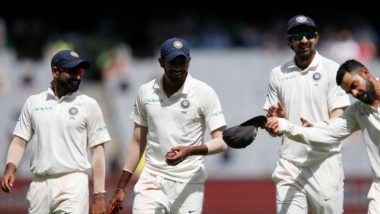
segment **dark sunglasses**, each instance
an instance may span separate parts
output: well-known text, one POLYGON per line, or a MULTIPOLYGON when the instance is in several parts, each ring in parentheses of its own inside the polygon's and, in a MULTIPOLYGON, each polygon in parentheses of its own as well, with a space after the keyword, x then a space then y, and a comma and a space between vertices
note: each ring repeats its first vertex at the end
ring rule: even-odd
POLYGON ((308 31, 310 32, 299 32, 293 33, 287 36, 293 39, 291 40, 297 41, 301 41, 303 38, 304 37, 308 40, 309 40, 316 37, 317 33, 316 32, 312 32, 308 31))

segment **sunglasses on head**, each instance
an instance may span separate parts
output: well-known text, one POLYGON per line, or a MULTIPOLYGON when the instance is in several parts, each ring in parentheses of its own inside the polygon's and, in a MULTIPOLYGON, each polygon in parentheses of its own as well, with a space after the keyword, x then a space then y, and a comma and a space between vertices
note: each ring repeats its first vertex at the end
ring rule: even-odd
POLYGON ((316 37, 317 33, 313 31, 308 31, 310 32, 296 32, 289 35, 290 38, 292 38, 292 40, 297 41, 301 41, 303 38, 304 37, 308 40, 309 40, 316 37))

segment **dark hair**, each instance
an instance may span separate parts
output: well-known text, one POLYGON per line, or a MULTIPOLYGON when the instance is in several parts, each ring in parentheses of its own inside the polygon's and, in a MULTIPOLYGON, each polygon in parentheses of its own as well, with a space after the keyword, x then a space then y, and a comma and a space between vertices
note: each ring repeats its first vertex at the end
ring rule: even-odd
POLYGON ((353 71, 355 71, 359 68, 364 68, 365 66, 357 60, 351 59, 346 61, 342 64, 341 64, 337 72, 336 79, 336 81, 337 85, 341 85, 343 77, 346 73, 353 73, 353 71))

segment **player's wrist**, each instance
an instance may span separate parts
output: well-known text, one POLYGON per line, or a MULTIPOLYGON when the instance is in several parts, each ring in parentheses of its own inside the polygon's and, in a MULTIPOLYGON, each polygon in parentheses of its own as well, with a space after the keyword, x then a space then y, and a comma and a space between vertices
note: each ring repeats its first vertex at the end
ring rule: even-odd
POLYGON ((96 198, 104 198, 105 196, 105 192, 97 192, 93 194, 93 197, 96 198))
POLYGON ((199 155, 207 155, 209 151, 209 149, 207 145, 205 144, 200 144, 202 145, 194 146, 190 146, 186 149, 188 149, 187 155, 188 153, 188 156, 199 155))
POLYGON ((6 165, 6 169, 5 170, 6 172, 10 172, 15 173, 17 169, 16 164, 12 162, 8 162, 6 165))
POLYGON ((125 188, 119 187, 117 187, 116 192, 121 192, 126 193, 126 192, 125 188))

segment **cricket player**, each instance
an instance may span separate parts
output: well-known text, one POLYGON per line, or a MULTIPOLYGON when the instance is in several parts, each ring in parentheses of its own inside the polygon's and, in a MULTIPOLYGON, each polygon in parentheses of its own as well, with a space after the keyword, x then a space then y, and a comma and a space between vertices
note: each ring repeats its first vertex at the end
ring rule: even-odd
POLYGON ((209 85, 192 77, 188 72, 190 60, 190 45, 183 39, 174 37, 165 41, 161 47, 161 55, 158 60, 165 73, 162 76, 143 85, 139 88, 132 117, 135 125, 132 138, 129 144, 126 161, 116 191, 111 199, 109 207, 113 207, 118 202, 121 206, 126 196, 125 187, 132 176, 143 153, 145 150, 146 158, 144 168, 134 188, 135 196, 133 204, 133 214, 141 214, 150 213, 159 214, 173 213, 178 214, 202 214, 204 191, 204 183, 207 177, 204 162, 204 156, 226 151, 227 147, 222 138, 222 133, 226 126, 225 120, 217 94, 209 85), (207 128, 212 139, 204 143, 203 137, 207 128))
MULTIPOLYGON (((379 144, 380 140, 380 118, 379 114, 380 98, 380 83, 378 79, 373 77, 369 70, 361 63, 355 60, 349 60, 340 65, 336 78, 336 82, 345 91, 354 97, 359 100, 351 105, 347 109, 341 116, 330 121, 329 125, 317 127, 300 127, 292 123, 285 119, 275 117, 269 118, 265 128, 272 134, 283 134, 294 141, 320 151, 328 151, 330 147, 351 135, 353 133, 359 130, 362 132, 373 174, 373 181, 367 197, 369 202, 368 209, 368 214, 380 214, 380 156, 379 154, 380 148, 379 144)), ((328 179, 329 174, 325 174, 324 178, 328 179)), ((334 177, 330 179, 338 179, 340 178, 334 177)))
POLYGON ((30 168, 34 176, 29 188, 27 196, 28 206, 28 213, 32 214, 51 213, 75 213, 80 214, 89 213, 89 193, 87 172, 92 168, 92 172, 94 187, 94 193, 91 208, 91 213, 105 213, 106 209, 104 200, 105 186, 105 164, 104 143, 111 140, 105 124, 101 110, 96 100, 78 91, 79 86, 85 70, 90 67, 89 62, 81 59, 76 52, 69 50, 63 50, 54 55, 51 62, 51 71, 53 78, 50 85, 46 91, 29 97, 24 104, 22 111, 13 133, 14 136, 8 151, 6 167, 1 183, 1 189, 9 194, 12 190, 15 179, 15 172, 22 159, 26 147, 31 139, 36 138, 33 147, 30 168), (90 164, 87 155, 88 147, 91 152, 92 159, 90 164))
MULTIPOLYGON (((313 19, 303 15, 296 15, 287 22, 287 41, 290 48, 294 51, 295 55, 291 60, 282 65, 276 67, 271 71, 268 91, 264 107, 268 112, 268 116, 274 116, 283 117, 296 124, 310 122, 315 126, 323 125, 332 118, 341 115, 345 107, 349 105, 349 98, 335 82, 336 72, 339 66, 336 62, 324 57, 317 52, 315 48, 319 40, 318 28, 313 19)), ((271 177, 276 184, 276 209, 278 214, 307 214, 309 209, 315 214, 343 214, 343 184, 344 176, 341 157, 341 143, 336 141, 327 149, 321 150, 304 144, 300 144, 284 136, 282 141, 277 165, 271 177)))

